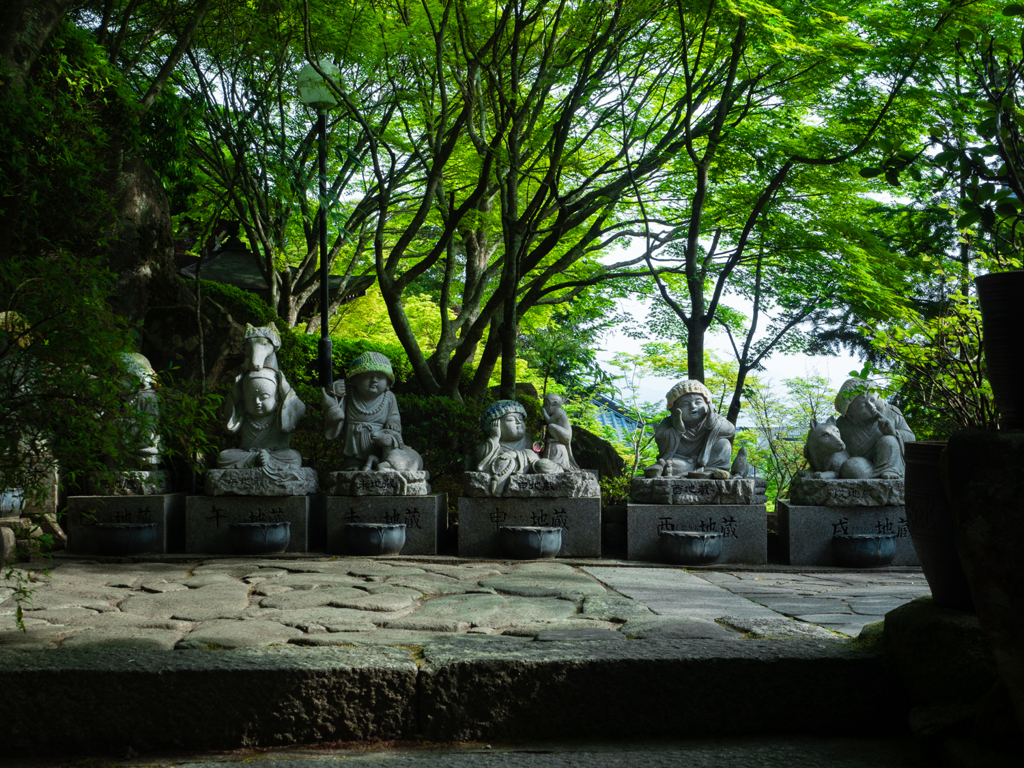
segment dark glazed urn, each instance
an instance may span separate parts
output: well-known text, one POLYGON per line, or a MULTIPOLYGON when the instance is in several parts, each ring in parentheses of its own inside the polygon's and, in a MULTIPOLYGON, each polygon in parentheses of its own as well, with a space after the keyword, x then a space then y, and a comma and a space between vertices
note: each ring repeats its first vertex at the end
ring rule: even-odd
POLYGON ((125 556, 158 551, 157 532, 156 523, 98 523, 94 525, 99 554, 111 556, 125 556))
POLYGON ((1024 270, 982 275, 975 279, 982 316, 985 362, 987 373, 1000 414, 1002 428, 1010 430, 1024 429, 1024 356, 1022 352, 1022 333, 1024 329, 1024 270))
POLYGON ((943 441, 915 441, 905 443, 906 472, 905 485, 905 507, 908 529, 921 567, 927 580, 935 603, 946 607, 969 610, 973 608, 969 587, 955 543, 953 513, 943 482, 941 459, 947 443, 943 441))
POLYGON ((704 565, 716 562, 720 558, 722 547, 722 537, 721 533, 662 530, 659 534, 659 545, 663 561, 674 564, 683 565, 704 565))
POLYGON ((346 545, 347 554, 362 556, 394 555, 399 554, 406 541, 406 524, 365 523, 347 523, 345 527, 346 545))
POLYGON ((897 534, 858 534, 840 533, 833 536, 833 555, 838 565, 853 568, 865 568, 885 566, 890 565, 895 557, 896 550, 895 539, 897 534))
POLYGON ((229 535, 232 553, 238 555, 256 555, 284 553, 290 544, 290 521, 281 522, 238 522, 229 524, 229 535))
POLYGON ((531 559, 556 558, 562 546, 562 527, 526 526, 501 526, 499 532, 499 542, 501 551, 504 556, 515 559, 531 559))
POLYGON ((997 667, 1013 702, 1018 721, 1024 728, 1024 577, 1021 564, 1024 551, 1024 431, 966 431, 951 435, 946 452, 946 482, 954 517, 956 543, 969 584, 978 618, 990 641, 997 667))

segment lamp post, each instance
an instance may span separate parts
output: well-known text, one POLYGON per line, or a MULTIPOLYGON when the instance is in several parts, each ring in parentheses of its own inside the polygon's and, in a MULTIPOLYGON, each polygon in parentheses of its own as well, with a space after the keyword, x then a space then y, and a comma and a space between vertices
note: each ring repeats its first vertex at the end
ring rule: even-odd
MULTIPOLYGON (((319 370, 321 386, 329 390, 333 387, 332 344, 329 334, 328 324, 329 296, 327 249, 327 222, 326 199, 327 191, 326 168, 326 111, 336 105, 337 101, 324 78, 312 65, 306 65, 298 74, 298 93, 301 102, 317 109, 319 205, 318 209, 319 229, 320 301, 321 321, 321 336, 318 349, 319 370)), ((319 68, 331 77, 338 73, 338 68, 328 61, 320 61, 319 68)))

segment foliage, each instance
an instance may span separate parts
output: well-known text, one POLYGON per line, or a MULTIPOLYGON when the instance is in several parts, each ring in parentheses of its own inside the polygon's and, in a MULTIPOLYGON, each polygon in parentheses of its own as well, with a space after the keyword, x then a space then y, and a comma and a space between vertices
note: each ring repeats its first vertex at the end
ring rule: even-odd
POLYGON ((203 392, 197 382, 179 381, 172 371, 161 371, 160 376, 160 434, 162 439, 164 464, 175 476, 174 487, 196 493, 196 479, 206 468, 215 466, 215 459, 221 448, 228 444, 226 431, 221 419, 220 408, 224 398, 222 394, 203 392))
POLYGON ((611 442, 620 452, 627 465, 627 478, 631 482, 634 477, 657 461, 657 447, 654 440, 654 426, 669 413, 662 405, 639 401, 639 380, 647 371, 644 359, 638 356, 620 353, 612 360, 612 366, 621 372, 613 378, 619 382, 617 401, 626 415, 638 425, 630 434, 620 437, 609 428, 604 431, 603 437, 611 442))
MULTIPOLYGON (((201 291, 204 299, 213 301, 226 309, 235 321, 242 324, 249 323, 256 327, 260 327, 273 324, 277 316, 276 312, 255 294, 232 285, 205 280, 201 280, 201 291)), ((186 283, 191 288, 191 283, 186 283)))
POLYGON ((766 478, 769 507, 773 508, 778 499, 787 497, 790 481, 805 464, 803 448, 811 419, 824 420, 835 414, 830 381, 824 377, 814 375, 783 380, 784 392, 779 392, 770 381, 763 383, 755 378, 748 379, 744 392, 749 415, 760 438, 754 446, 748 446, 748 462, 756 466, 762 476, 766 478))
POLYGON ((997 418, 990 385, 986 377, 982 348, 982 323, 976 297, 953 290, 937 314, 927 317, 918 315, 910 327, 896 326, 879 331, 873 342, 894 365, 889 374, 898 392, 900 406, 919 439, 947 439, 955 430, 996 428, 997 418))
POLYGON ((121 156, 137 149, 137 113, 119 78, 89 34, 66 23, 57 29, 37 62, 33 78, 23 90, 0 91, 0 233, 0 260, 48 257, 65 248, 80 256, 94 256, 103 251, 103 233, 114 222, 108 193, 121 166, 121 156))

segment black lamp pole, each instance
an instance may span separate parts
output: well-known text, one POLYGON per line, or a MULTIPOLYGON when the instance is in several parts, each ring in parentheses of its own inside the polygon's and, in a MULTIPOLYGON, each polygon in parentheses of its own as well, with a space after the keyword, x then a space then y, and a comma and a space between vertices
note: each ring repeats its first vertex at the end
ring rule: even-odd
POLYGON ((331 390, 333 385, 332 342, 329 335, 328 321, 329 309, 328 261, 327 244, 327 219, 326 148, 326 111, 321 109, 318 114, 319 228, 320 292, 321 327, 321 337, 319 341, 319 372, 322 387, 331 390))

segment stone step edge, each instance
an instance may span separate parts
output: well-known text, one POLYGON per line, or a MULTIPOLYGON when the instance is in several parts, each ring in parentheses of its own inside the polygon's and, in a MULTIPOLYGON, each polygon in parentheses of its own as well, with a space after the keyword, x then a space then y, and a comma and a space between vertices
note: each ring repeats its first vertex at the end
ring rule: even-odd
POLYGON ((409 647, 272 648, 200 651, 141 651, 119 648, 0 653, 0 689, 9 692, 4 751, 7 755, 108 754, 113 751, 220 750, 344 741, 415 739, 446 741, 763 735, 856 735, 906 732, 908 705, 891 669, 878 653, 855 650, 848 641, 795 640, 574 642, 522 643, 456 640, 409 647))

